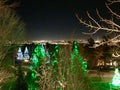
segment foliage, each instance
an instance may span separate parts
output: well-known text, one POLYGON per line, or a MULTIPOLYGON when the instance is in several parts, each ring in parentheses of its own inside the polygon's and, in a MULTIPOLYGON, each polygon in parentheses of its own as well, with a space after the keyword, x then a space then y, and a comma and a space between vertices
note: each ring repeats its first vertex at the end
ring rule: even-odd
MULTIPOLYGON (((20 79, 24 82, 22 83, 27 82, 28 87, 29 85, 29 90, 34 90, 33 88, 35 88, 38 90, 101 90, 107 88, 108 88, 109 84, 107 83, 102 82, 101 79, 97 78, 99 79, 95 81, 91 80, 88 76, 87 69, 87 63, 83 60, 88 56, 84 56, 84 58, 83 59, 84 49, 82 53, 81 52, 81 47, 83 47, 81 44, 79 47, 79 45, 75 40, 72 45, 49 45, 49 47, 47 47, 43 45, 36 45, 36 46, 33 51, 31 59, 30 67, 28 67, 26 71, 26 69, 20 69, 23 70, 25 72, 27 72, 27 76, 25 73, 23 76, 19 75, 23 73, 17 74, 17 76, 13 77, 13 81, 11 78, 11 82, 7 79, 5 84, 3 85, 7 85, 9 88, 9 84, 8 84, 9 82, 11 86, 17 84, 16 82, 20 80, 17 80, 18 75, 19 77, 24 77, 22 78, 18 78, 19 79, 20 79), (102 87, 99 85, 102 85, 106 87, 102 87), (47 53, 45 52, 48 51, 47 53), (49 64, 48 62, 49 60, 49 64), (30 88, 31 87, 32 87, 31 89, 30 88), (48 54, 50 55, 47 55, 48 54)), ((95 52, 101 52, 101 54, 104 47, 101 47, 99 51, 98 47, 97 49, 94 49, 95 52)), ((92 50, 89 53, 88 55, 92 55, 90 53, 92 50)), ((24 85, 24 84, 21 83, 21 85, 25 86, 24 85)), ((20 70, 16 71, 19 72, 19 71, 20 70)), ((93 62, 95 61, 90 61, 93 62)), ((94 58, 93 56, 92 58, 94 58)))
POLYGON ((5 82, 1 84, 1 88, 0 89, 3 90, 14 90, 15 86, 15 79, 11 77, 12 78, 7 78, 6 82, 5 82))
POLYGON ((89 80, 87 74, 87 64, 83 59, 79 52, 79 48, 78 47, 77 42, 74 42, 73 47, 72 49, 71 46, 61 47, 58 45, 49 45, 49 48, 45 49, 42 45, 37 45, 33 52, 33 56, 31 60, 32 60, 32 64, 30 67, 30 69, 26 77, 27 83, 28 81, 29 90, 32 90, 32 87, 38 89, 38 88, 41 90, 74 90, 81 90, 79 89, 86 90, 90 90, 89 84, 89 80), (47 63, 48 59, 46 55, 46 51, 44 50, 48 50, 50 54, 50 61, 51 62, 47 63), (39 83, 39 88, 38 86, 39 83))
MULTIPOLYGON (((12 44, 15 43, 20 40, 23 39, 24 32, 25 26, 23 22, 16 13, 13 8, 15 8, 17 5, 17 3, 13 3, 9 0, 0 0, 0 68, 2 68, 0 72, 0 73, 5 72, 8 72, 4 70, 6 70, 11 69, 11 65, 13 65, 13 56, 12 56, 14 51, 13 49, 17 48, 15 47, 17 46, 12 44)), ((9 87, 12 87, 14 82, 15 82, 15 78, 10 80, 9 79, 10 76, 11 78, 12 74, 13 73, 9 72, 7 73, 8 77, 7 75, 6 77, 6 73, 3 73, 5 74, 1 77, 0 78, 4 84, 3 87, 5 87, 4 90, 9 90, 7 89, 11 90, 7 87, 11 86, 9 87), (6 79, 7 80, 3 80, 6 81, 5 84, 2 79, 6 79), (4 86, 5 85, 7 86, 4 86)), ((14 89, 10 89, 12 90, 14 89)))
POLYGON ((0 90, 8 90, 8 87, 10 87, 13 86, 13 83, 10 82, 14 82, 14 79, 12 78, 13 77, 13 74, 7 71, 6 71, 3 69, 2 68, 0 69, 0 90), (4 88, 4 87, 6 87, 4 88), (6 88, 6 89, 5 89, 6 88))
POLYGON ((20 19, 14 10, 10 7, 12 4, 8 5, 7 2, 7 0, 0 0, 0 13, 1 11, 0 16, 0 60, 3 60, 5 56, 8 51, 9 47, 11 44, 12 43, 16 43, 17 41, 22 39, 23 38, 23 34, 25 27, 25 26, 22 20, 20 20, 20 19), (5 46, 8 45, 7 47, 5 46))
POLYGON ((17 74, 17 78, 16 78, 14 90, 28 90, 28 87, 26 81, 24 79, 24 75, 21 65, 18 66, 17 74))

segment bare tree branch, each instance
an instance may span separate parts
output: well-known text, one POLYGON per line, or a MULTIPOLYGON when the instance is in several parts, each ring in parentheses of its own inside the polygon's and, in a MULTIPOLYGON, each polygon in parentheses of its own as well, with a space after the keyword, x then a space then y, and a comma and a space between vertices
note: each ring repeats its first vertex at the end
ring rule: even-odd
POLYGON ((107 5, 109 5, 120 2, 120 0, 109 0, 110 3, 107 5))
POLYGON ((105 4, 107 8, 110 12, 110 13, 116 17, 118 19, 120 19, 120 15, 119 15, 112 10, 108 5, 109 4, 105 4))
POLYGON ((116 57, 114 58, 120 57, 120 53, 119 55, 118 52, 116 52, 112 54, 112 57, 116 57))
MULTIPOLYGON (((99 20, 100 21, 95 20, 95 18, 90 15, 91 14, 87 12, 87 15, 90 20, 88 21, 84 21, 83 19, 79 18, 78 14, 76 14, 76 16, 80 23, 93 30, 90 32, 83 32, 83 34, 87 35, 85 34, 91 35, 95 34, 99 31, 101 30, 111 33, 115 33, 113 32, 117 33, 116 36, 112 37, 112 38, 105 42, 100 43, 99 45, 93 47, 97 47, 104 44, 108 43, 108 44, 112 43, 116 44, 117 42, 118 40, 119 42, 120 36, 120 24, 116 22, 115 23, 116 20, 114 22, 113 18, 111 19, 107 19, 102 17, 97 9, 96 8, 96 12, 98 16, 99 20)), ((120 20, 120 15, 119 15, 113 11, 110 7, 110 5, 116 3, 120 3, 120 0, 109 0, 109 2, 110 3, 106 4, 106 8, 110 11, 111 17, 112 15, 116 17, 114 18, 117 19, 117 21, 120 20)))
POLYGON ((92 18, 88 12, 87 13, 88 16, 97 26, 98 27, 100 28, 101 27, 99 23, 94 19, 92 18))
MULTIPOLYGON (((114 29, 106 27, 102 27, 100 24, 96 26, 88 23, 79 18, 79 17, 76 13, 76 16, 80 23, 81 23, 85 25, 90 28, 94 29, 94 32, 90 33, 82 32, 85 34, 93 34, 98 33, 96 32, 100 30, 111 31, 116 32, 120 32, 120 30, 116 29, 114 29)), ((93 22, 95 23, 97 21, 94 20, 93 22)), ((92 16, 91 19, 93 19, 92 16)), ((106 20, 105 22, 107 22, 106 20)), ((90 16, 89 15, 89 17, 90 17, 90 16)), ((111 22, 112 22, 112 21, 111 20, 111 22)), ((97 22, 97 24, 98 24, 98 23, 97 22)), ((115 23, 114 22, 114 24, 115 24, 115 23)), ((120 26, 119 25, 119 27, 120 27, 120 26)))

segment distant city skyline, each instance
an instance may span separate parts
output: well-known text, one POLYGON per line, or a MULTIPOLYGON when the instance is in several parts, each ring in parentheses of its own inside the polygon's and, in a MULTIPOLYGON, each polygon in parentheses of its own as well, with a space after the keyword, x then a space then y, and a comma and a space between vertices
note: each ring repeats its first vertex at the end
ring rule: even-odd
MULTIPOLYGON (((47 0, 21 0, 21 4, 19 8, 17 10, 18 13, 26 24, 26 39, 29 40, 51 40, 74 39, 86 39, 90 37, 91 36, 83 35, 82 33, 83 31, 88 32, 89 29, 87 28, 83 25, 81 25, 75 16, 75 12, 76 13, 82 18, 88 19, 87 18, 86 11, 88 11, 94 16, 96 16, 95 11, 96 7, 97 8, 103 12, 104 12, 105 8, 105 1, 108 1, 106 0, 95 1, 91 0, 92 1, 84 0, 55 0, 51 1, 47 0)), ((103 33, 100 32, 94 36, 99 38, 100 34, 102 36, 103 33)))

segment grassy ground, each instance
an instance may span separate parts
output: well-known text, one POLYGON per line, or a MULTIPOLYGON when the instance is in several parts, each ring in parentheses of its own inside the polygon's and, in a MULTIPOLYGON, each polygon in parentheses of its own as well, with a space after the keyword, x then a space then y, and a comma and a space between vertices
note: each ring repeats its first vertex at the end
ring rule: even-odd
MULTIPOLYGON (((90 81, 91 81, 90 87, 94 90, 120 90, 120 87, 114 87, 111 85, 112 79, 112 77, 101 77, 103 78, 95 77, 90 77, 90 81)), ((109 75, 111 73, 106 73, 109 75)))
POLYGON ((93 88, 93 90, 110 90, 109 81, 106 81, 106 77, 104 80, 102 77, 102 79, 98 77, 92 77, 90 78, 91 82, 91 88, 93 88))
POLYGON ((96 70, 89 70, 89 77, 91 82, 90 87, 94 90, 120 90, 120 89, 112 89, 110 85, 110 84, 112 81, 112 79, 114 75, 114 71, 113 70, 106 72, 100 72, 96 70))

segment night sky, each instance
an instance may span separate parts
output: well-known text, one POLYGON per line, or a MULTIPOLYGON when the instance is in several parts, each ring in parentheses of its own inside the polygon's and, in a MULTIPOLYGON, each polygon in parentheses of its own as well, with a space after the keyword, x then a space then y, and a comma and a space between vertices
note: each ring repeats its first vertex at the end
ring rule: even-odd
MULTIPOLYGON (((91 14, 92 15, 96 17, 96 13, 95 10, 97 7, 99 11, 100 10, 103 15, 105 15, 105 1, 108 1, 106 0, 22 0, 20 6, 17 10, 18 14, 25 23, 26 25, 26 38, 30 40, 51 40, 66 39, 70 39, 74 38, 75 39, 81 39, 90 37, 91 36, 82 35, 83 30, 84 31, 88 32, 88 28, 85 28, 85 26, 80 24, 76 17, 75 18, 75 13, 76 13, 81 17, 87 19, 86 11, 89 11, 91 14)), ((101 34, 103 33, 98 32, 98 34, 96 34, 96 36, 101 34)))

